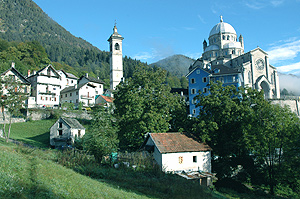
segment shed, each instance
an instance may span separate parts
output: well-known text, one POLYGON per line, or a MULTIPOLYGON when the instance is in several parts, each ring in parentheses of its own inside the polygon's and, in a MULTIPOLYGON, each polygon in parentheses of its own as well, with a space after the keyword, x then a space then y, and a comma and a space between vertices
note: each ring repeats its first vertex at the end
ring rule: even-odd
POLYGON ((73 144, 75 140, 82 137, 85 133, 85 129, 76 119, 72 118, 67 118, 61 117, 54 123, 50 129, 50 145, 55 148, 60 147, 71 145, 73 144))

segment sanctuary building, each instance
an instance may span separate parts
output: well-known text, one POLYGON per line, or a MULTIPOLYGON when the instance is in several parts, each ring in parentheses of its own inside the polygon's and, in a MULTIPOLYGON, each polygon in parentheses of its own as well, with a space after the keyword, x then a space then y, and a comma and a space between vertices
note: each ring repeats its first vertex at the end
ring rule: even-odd
POLYGON ((196 116, 200 113, 196 108, 195 104, 197 103, 193 98, 198 94, 198 90, 208 95, 209 82, 221 81, 224 86, 231 85, 238 87, 249 87, 254 89, 263 90, 266 99, 275 99, 280 98, 279 80, 277 70, 274 66, 270 65, 268 55, 267 53, 258 47, 246 53, 244 51, 244 40, 241 34, 238 38, 234 28, 229 24, 224 22, 222 16, 221 17, 220 22, 212 28, 209 35, 208 42, 204 39, 203 46, 203 55, 195 61, 190 67, 187 76, 189 83, 189 95, 190 113, 192 116, 196 116))

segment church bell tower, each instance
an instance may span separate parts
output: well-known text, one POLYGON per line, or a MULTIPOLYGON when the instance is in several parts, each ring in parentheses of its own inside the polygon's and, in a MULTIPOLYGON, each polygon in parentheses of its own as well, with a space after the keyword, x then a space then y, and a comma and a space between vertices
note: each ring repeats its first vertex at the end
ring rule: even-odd
POLYGON ((110 89, 115 90, 117 85, 120 83, 123 77, 123 66, 122 47, 122 41, 124 38, 117 32, 117 28, 115 23, 113 30, 113 33, 108 40, 110 48, 110 89))

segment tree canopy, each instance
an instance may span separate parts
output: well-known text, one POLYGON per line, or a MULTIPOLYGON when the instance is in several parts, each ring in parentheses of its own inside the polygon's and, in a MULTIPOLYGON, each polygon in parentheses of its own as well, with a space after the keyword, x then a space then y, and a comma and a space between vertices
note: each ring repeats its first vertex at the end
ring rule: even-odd
POLYGON ((199 116, 195 119, 194 128, 194 133, 209 144, 213 149, 215 170, 219 178, 231 177, 238 172, 244 171, 255 183, 260 182, 270 186, 270 193, 274 193, 274 187, 279 184, 285 182, 283 174, 288 175, 288 169, 284 169, 283 165, 289 168, 293 163, 286 157, 290 157, 291 150, 299 156, 300 153, 299 146, 295 140, 299 140, 299 136, 300 122, 298 117, 293 113, 287 107, 283 108, 278 105, 274 105, 264 99, 263 91, 259 91, 248 88, 237 88, 233 86, 223 86, 221 82, 210 84, 210 95, 207 96, 200 92, 197 96, 197 106, 200 110, 199 116), (238 166, 242 166, 242 170, 237 170, 238 166))
MULTIPOLYGON (((150 133, 166 132, 175 127, 176 122, 171 119, 181 118, 180 113, 184 112, 184 117, 186 117, 186 110, 183 102, 179 96, 170 93, 170 87, 165 83, 166 76, 166 72, 159 68, 151 68, 141 67, 134 73, 132 78, 128 78, 122 83, 117 86, 116 94, 114 94, 115 114, 118 120, 119 128, 119 138, 122 146, 126 146, 132 149, 135 149, 139 147, 143 141, 145 133, 152 132, 150 133)), ((179 129, 177 125, 175 129, 179 129)))

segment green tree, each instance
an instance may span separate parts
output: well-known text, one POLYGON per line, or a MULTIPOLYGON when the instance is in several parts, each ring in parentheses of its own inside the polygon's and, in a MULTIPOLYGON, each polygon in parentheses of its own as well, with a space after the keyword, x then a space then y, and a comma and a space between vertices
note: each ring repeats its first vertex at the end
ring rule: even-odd
POLYGON ((4 123, 3 128, 3 134, 6 139, 7 143, 10 136, 12 120, 13 117, 19 117, 24 115, 20 112, 22 108, 23 110, 25 101, 28 97, 28 95, 25 91, 24 86, 20 82, 16 80, 14 76, 9 76, 1 79, 2 88, 1 91, 1 105, 4 123), (9 127, 7 132, 6 133, 5 124, 5 119, 6 121, 5 115, 7 114, 8 115, 9 127))
POLYGON ((289 158, 292 154, 299 154, 300 150, 293 140, 299 139, 299 133, 300 125, 299 118, 293 113, 287 107, 283 108, 278 105, 274 105, 264 99, 263 91, 259 91, 248 88, 237 88, 233 86, 222 86, 221 81, 216 84, 212 83, 209 90, 210 94, 206 96, 201 91, 197 97, 197 106, 200 110, 199 116, 195 119, 194 132, 212 147, 215 158, 213 164, 219 178, 228 177, 232 176, 238 165, 242 165, 244 171, 251 177, 252 183, 256 183, 259 181, 269 186, 271 194, 274 194, 274 189, 279 183, 284 184, 286 180, 283 176, 290 174, 286 168, 291 168, 292 163, 289 158))
POLYGON ((91 127, 84 136, 83 139, 83 148, 88 151, 89 151, 94 155, 98 162, 101 162, 103 157, 106 155, 108 155, 113 152, 117 151, 119 142, 117 132, 117 126, 114 118, 111 112, 111 110, 103 108, 104 107, 96 107, 96 109, 94 109, 92 113, 93 115, 93 119, 91 127))
MULTIPOLYGON (((119 128, 119 138, 121 143, 121 147, 132 149, 137 149, 141 144, 143 142, 145 133, 149 132, 154 133, 163 132, 167 132, 171 127, 170 121, 174 118, 176 111, 181 110, 186 111, 182 107, 181 98, 177 95, 170 94, 170 87, 165 84, 166 72, 159 68, 149 68, 141 67, 134 73, 132 78, 128 78, 122 83, 117 86, 117 90, 114 95, 115 113, 118 120, 119 128)), ((178 125, 175 129, 179 129, 178 125)))

